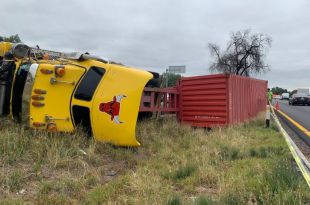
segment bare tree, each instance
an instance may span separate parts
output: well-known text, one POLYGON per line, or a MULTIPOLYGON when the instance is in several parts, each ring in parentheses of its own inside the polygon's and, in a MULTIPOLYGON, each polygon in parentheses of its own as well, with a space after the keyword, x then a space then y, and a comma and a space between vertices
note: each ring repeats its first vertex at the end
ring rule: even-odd
POLYGON ((220 51, 220 47, 217 45, 210 42, 208 46, 210 50, 211 56, 215 57, 215 61, 211 65, 210 70, 225 73, 233 73, 239 75, 250 76, 250 74, 259 73, 264 72, 269 70, 269 66, 264 63, 264 59, 266 50, 271 46, 272 39, 264 34, 251 34, 249 28, 248 30, 240 31, 231 34, 231 38, 228 44, 227 49, 223 52, 220 51))

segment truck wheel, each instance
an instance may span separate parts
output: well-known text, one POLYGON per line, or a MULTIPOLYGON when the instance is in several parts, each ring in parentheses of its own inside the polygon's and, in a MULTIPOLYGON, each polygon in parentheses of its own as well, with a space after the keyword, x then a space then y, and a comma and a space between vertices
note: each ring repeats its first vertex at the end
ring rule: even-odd
POLYGON ((151 112, 139 112, 138 116, 138 120, 148 119, 152 117, 153 115, 153 113, 151 112))
POLYGON ((150 80, 149 80, 145 87, 153 87, 157 88, 160 87, 161 82, 159 73, 149 71, 151 74, 152 72, 153 78, 150 80))
POLYGON ((154 79, 149 80, 145 87, 156 87, 156 88, 160 87, 160 79, 156 79, 152 78, 154 79))

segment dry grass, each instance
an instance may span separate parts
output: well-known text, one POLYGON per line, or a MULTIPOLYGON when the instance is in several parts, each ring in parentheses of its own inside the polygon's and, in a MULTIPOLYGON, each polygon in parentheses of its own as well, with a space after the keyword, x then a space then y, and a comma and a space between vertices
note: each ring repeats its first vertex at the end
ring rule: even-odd
POLYGON ((255 120, 241 126, 235 126, 223 129, 215 129, 209 132, 180 125, 172 119, 143 121, 138 124, 137 134, 143 146, 137 149, 125 148, 120 148, 86 139, 85 135, 81 131, 74 134, 55 134, 34 131, 5 120, 1 120, 0 147, 0 162, 1 166, 0 179, 0 204, 23 204, 27 202, 31 204, 201 204, 305 204, 310 203, 310 194, 307 186, 295 166, 284 141, 275 128, 265 130, 263 120, 255 120))

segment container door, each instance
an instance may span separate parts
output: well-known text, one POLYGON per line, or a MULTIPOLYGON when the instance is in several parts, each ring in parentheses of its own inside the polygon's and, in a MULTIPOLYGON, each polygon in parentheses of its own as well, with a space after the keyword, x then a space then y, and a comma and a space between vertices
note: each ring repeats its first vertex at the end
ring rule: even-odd
POLYGON ((74 130, 70 110, 71 97, 78 82, 85 72, 85 69, 80 67, 69 65, 60 65, 40 64, 36 72, 33 86, 31 94, 30 109, 30 127, 37 128, 47 129, 51 131, 62 131, 69 132, 74 130))
POLYGON ((125 146, 139 146, 140 144, 136 139, 135 132, 136 124, 142 92, 147 82, 152 78, 152 74, 145 71, 123 67, 115 65, 108 65, 108 69, 97 88, 95 95, 93 96, 91 116, 92 129, 95 139, 102 141, 106 141, 116 145, 125 146))

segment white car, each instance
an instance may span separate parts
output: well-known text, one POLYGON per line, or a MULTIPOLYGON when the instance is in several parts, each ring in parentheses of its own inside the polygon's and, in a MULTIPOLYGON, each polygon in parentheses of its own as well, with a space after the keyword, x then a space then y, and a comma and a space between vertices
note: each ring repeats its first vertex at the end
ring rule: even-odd
POLYGON ((289 100, 289 93, 282 93, 281 98, 281 100, 289 100))

